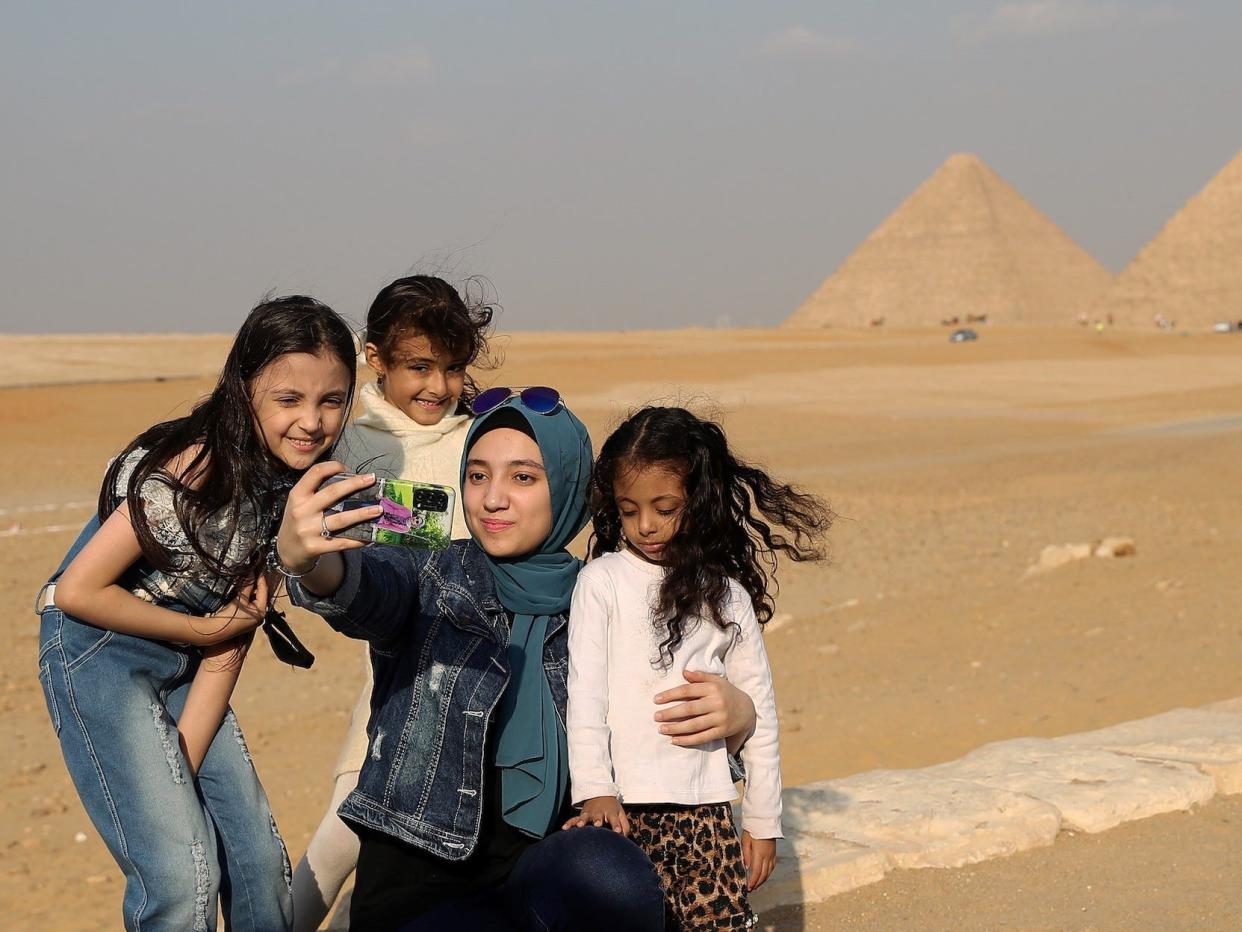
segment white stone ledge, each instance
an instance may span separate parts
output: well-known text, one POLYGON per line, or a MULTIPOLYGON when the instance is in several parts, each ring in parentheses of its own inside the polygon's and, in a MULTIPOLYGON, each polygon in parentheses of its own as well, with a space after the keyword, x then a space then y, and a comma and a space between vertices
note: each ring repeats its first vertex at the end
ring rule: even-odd
POLYGON ((1241 697, 1196 709, 1181 709, 1095 731, 1053 739, 1023 738, 986 745, 958 760, 918 770, 872 772, 790 788, 784 793, 786 839, 778 845, 779 862, 773 877, 752 898, 756 909, 813 902, 881 879, 889 868, 955 867, 1052 843, 1062 828, 1095 833, 1135 819, 1190 808, 1216 795, 1242 792, 1242 701, 1241 697))
POLYGON ((1141 760, 1088 746, 1079 747, 1051 739, 1026 738, 989 744, 954 762, 927 769, 929 771, 1029 796, 1052 806, 1058 811, 1063 828, 1091 833, 1103 831, 1130 820, 1185 809, 1210 799, 1217 791, 1213 780, 1188 763, 1160 760, 1141 760))
POLYGON ((1065 738, 1058 740, 1078 747, 1095 747, 1141 759, 1186 762, 1214 778, 1219 792, 1227 794, 1242 792, 1242 714, 1221 710, 1231 705, 1222 702, 1214 707, 1176 709, 1159 715, 1065 738))

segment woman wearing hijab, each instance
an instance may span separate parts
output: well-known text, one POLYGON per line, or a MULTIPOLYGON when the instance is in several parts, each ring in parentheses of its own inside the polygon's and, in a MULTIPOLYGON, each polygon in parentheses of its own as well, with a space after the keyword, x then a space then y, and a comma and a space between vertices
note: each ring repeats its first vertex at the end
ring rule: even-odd
POLYGON ((292 491, 277 541, 276 560, 295 603, 319 614, 341 633, 370 641, 375 683, 367 756, 357 787, 338 812, 362 838, 350 926, 368 929, 662 929, 664 909, 658 880, 646 856, 631 841, 603 827, 554 832, 567 815, 568 763, 565 732, 568 609, 580 562, 564 549, 586 524, 591 452, 587 430, 554 394, 529 396, 527 389, 477 418, 468 435, 462 467, 463 505, 472 538, 439 552, 362 546, 332 534, 375 515, 376 508, 325 515, 325 510, 371 482, 365 476, 318 488, 339 466, 317 465, 292 491))

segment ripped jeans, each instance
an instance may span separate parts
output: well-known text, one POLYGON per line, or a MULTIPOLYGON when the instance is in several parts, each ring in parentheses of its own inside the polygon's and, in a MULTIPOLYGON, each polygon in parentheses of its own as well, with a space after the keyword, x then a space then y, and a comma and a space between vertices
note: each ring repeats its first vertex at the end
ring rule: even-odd
POLYGON ((230 931, 280 932, 291 927, 290 869, 287 855, 234 714, 229 710, 195 779, 181 753, 176 726, 199 658, 193 649, 112 632, 81 623, 52 606, 41 613, 39 673, 52 722, 69 771, 83 805, 126 878, 122 919, 127 930, 187 930, 215 932, 218 901, 230 931))

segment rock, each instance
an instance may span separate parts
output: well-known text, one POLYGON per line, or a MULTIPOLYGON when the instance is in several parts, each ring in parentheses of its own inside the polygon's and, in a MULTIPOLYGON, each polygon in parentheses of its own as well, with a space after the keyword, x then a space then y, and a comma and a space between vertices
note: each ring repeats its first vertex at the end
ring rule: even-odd
POLYGON ((1217 792, 1214 781, 1191 764, 1162 760, 1142 760, 1087 746, 1068 745, 1057 739, 1023 738, 987 744, 957 761, 929 768, 926 772, 953 779, 968 780, 987 786, 1033 797, 1057 808, 1064 828, 1091 833, 1107 830, 1127 821, 1190 808, 1211 798, 1217 792))
POLYGON ((1071 562, 1075 559, 1068 545, 1047 545, 1041 552, 1038 560, 1032 570, 1041 571, 1052 569, 1071 562))
POLYGON ((1189 762, 1214 779, 1219 792, 1229 794, 1242 792, 1242 715, 1227 711, 1182 708, 1144 719, 1124 723, 1095 731, 1062 737, 1054 740, 1076 747, 1093 747, 1148 760, 1189 762))
POLYGON ((1137 552, 1134 540, 1128 537, 1106 537, 1094 549, 1095 557, 1112 558, 1134 556, 1137 552))
POLYGON ((1052 843, 1061 827, 1095 833, 1126 821, 1193 806, 1219 792, 1242 792, 1242 697, 1195 709, 1183 709, 1097 731, 1054 739, 1026 738, 989 744, 956 761, 916 771, 878 771, 789 789, 784 793, 786 838, 778 842, 778 865, 771 879, 751 899, 757 909, 816 901, 878 880, 892 867, 953 867, 1052 843))
POLYGON ((1136 547, 1132 538, 1124 537, 1108 537, 1095 544, 1085 543, 1071 543, 1044 546, 1037 562, 1026 570, 1024 578, 1048 571, 1078 560, 1085 559, 1091 556, 1110 558, 1132 556, 1136 554, 1136 547))
POLYGON ((1026 570, 1025 576, 1031 576, 1051 570, 1075 561, 1089 557, 1093 549, 1091 544, 1083 543, 1069 543, 1060 545, 1049 545, 1043 548, 1037 562, 1026 570))
POLYGON ((770 879, 749 897, 752 907, 760 912, 783 905, 818 902, 829 897, 880 880, 890 868, 889 859, 882 852, 838 840, 825 833, 792 831, 786 828, 787 837, 777 841, 777 865, 770 879))
POLYGON ((836 839, 884 851, 895 867, 953 867, 1049 844, 1055 839, 1061 820, 1055 807, 1032 798, 970 782, 931 775, 924 771, 874 771, 842 779, 792 788, 784 794, 786 824, 801 833, 828 833, 836 839))

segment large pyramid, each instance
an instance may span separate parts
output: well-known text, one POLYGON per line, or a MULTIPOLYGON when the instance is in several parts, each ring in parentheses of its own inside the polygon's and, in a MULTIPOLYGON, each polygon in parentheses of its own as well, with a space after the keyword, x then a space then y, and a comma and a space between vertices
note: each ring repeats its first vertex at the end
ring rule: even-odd
POLYGON ((1101 296, 1096 314, 1112 313, 1118 324, 1150 328, 1157 313, 1180 327, 1208 326, 1217 320, 1242 320, 1242 152, 1238 153, 1212 180, 1177 212, 1121 273, 1112 287, 1101 296))
POLYGON ((973 154, 955 154, 905 200, 784 323, 789 327, 864 326, 881 319, 889 326, 934 326, 947 319, 986 314, 989 322, 1068 323, 1087 310, 1112 280, 1112 275, 973 154))

